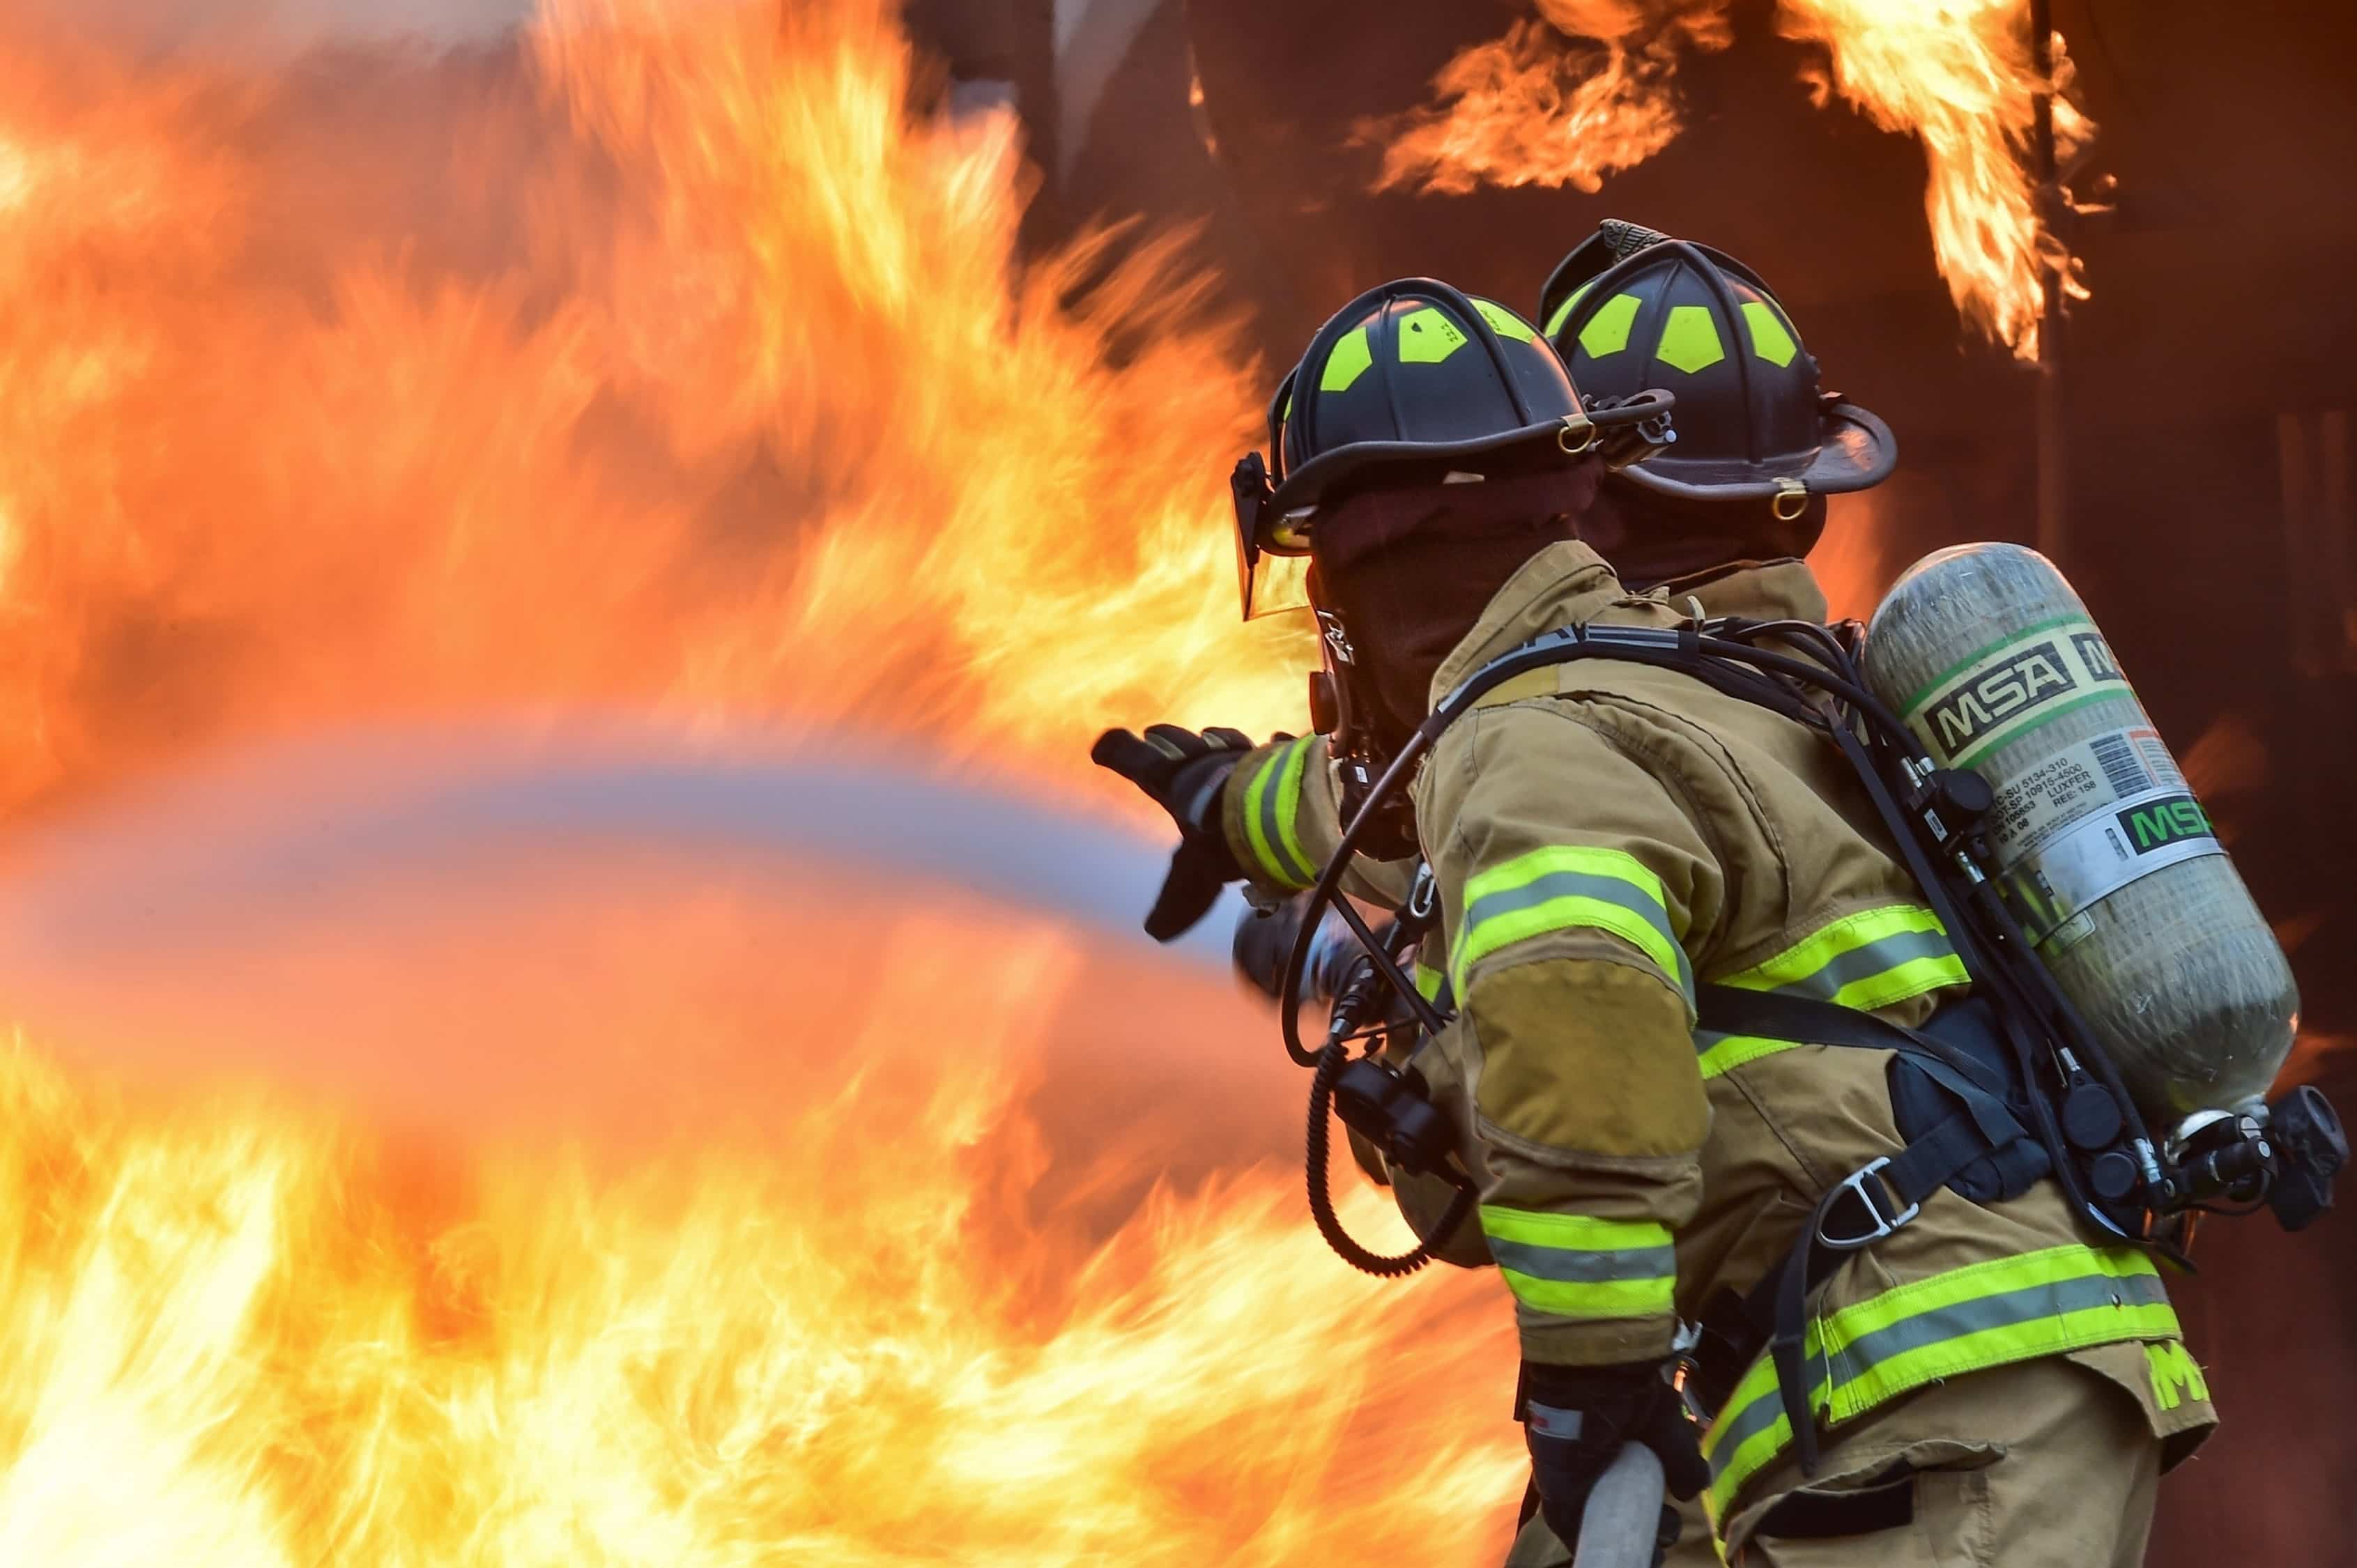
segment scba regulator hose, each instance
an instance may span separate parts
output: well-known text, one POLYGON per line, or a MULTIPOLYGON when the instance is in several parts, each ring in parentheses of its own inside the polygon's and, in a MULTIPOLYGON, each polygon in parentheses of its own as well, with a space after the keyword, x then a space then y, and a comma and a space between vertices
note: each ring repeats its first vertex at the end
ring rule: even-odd
POLYGON ((1454 1235, 1469 1215, 1475 1197, 1469 1186, 1460 1186, 1431 1233, 1408 1252, 1389 1257, 1371 1251, 1348 1234, 1335 1211, 1330 1192, 1330 1131, 1335 1085, 1351 1060, 1345 1044, 1329 1044, 1317 1054, 1308 1112, 1305 1163, 1308 1205, 1317 1229, 1339 1257, 1356 1269, 1378 1278, 1397 1278, 1417 1272, 1432 1261, 1435 1248, 1454 1235))

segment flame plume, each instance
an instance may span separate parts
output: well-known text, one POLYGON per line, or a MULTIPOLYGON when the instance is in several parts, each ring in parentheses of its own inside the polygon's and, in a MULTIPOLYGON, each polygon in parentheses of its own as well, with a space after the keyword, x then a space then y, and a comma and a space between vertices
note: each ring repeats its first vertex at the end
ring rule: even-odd
POLYGON ((713 716, 851 715, 910 730, 968 757, 1072 757, 1096 728, 1149 707, 1181 721, 1297 725, 1298 648, 1234 630, 1218 453, 1239 449, 1258 378, 1163 244, 1120 267, 1073 310, 1060 305, 1102 248, 1018 272, 1014 124, 911 124, 907 46, 876 0, 748 9, 635 0, 550 0, 533 33, 530 70, 329 59, 273 78, 123 64, 35 39, 0 57, 0 139, 12 205, 0 246, 0 500, 10 635, 0 645, 0 811, 83 788, 216 740, 456 707, 629 703, 713 716), (352 102, 414 97, 397 129, 350 123, 352 102))
MULTIPOLYGON (((1043 1221, 1025 1210, 1047 1171, 1037 1020, 1071 999, 1115 1007, 1067 934, 1001 914, 849 908, 871 940, 855 964, 763 993, 752 950, 797 933, 774 908, 630 875, 630 971, 585 983, 598 1006, 676 1034, 680 1063, 780 1117, 766 1138, 722 1136, 633 1164, 499 1142, 463 1158, 257 1094, 142 1095, 70 1080, 19 1047, 0 1058, 0 1235, 8 1310, 0 1319, 0 1541, 10 1559, 41 1563, 632 1564, 998 1563, 1288 1563, 1346 1552, 1376 1530, 1430 1561, 1469 1561, 1496 1539, 1520 1459, 1498 1418, 1512 1354, 1486 1291, 1390 1294, 1341 1270, 1298 1216, 1297 1175, 1234 1173, 1184 1197, 1156 1190, 1101 1241, 1054 1207, 1043 1221), (797 1058, 782 1086, 752 1066, 784 1051, 797 1058), (961 1020, 956 1051, 940 1050, 942 1018, 961 1020)), ((565 901, 505 897, 533 941, 490 950, 527 972, 473 991, 506 1022, 545 1028, 561 976, 531 972, 533 951, 553 945, 575 969, 601 939, 577 886, 565 901)), ((1056 1176, 1068 1209, 1125 1171, 1120 1152, 1056 1176)), ((642 1097, 609 1060, 576 1060, 618 1096, 642 1097)), ((454 960, 409 940, 399 959, 439 976, 454 960)), ((1358 1194, 1352 1221, 1379 1235, 1372 1195, 1358 1194)), ((305 957, 331 961, 332 939, 309 937, 305 957)))
MULTIPOLYGON (((2058 270, 2069 297, 2087 298, 2078 262, 2044 222, 2029 156, 2037 95, 2045 88, 2032 59, 2022 0, 1781 0, 1777 26, 1788 37, 1825 46, 1831 77, 1813 85, 1820 108, 1835 93, 1883 129, 1914 134, 1923 144, 1931 175, 1925 202, 1939 268, 1965 322, 2029 360, 2037 358, 2044 276, 2058 270)), ((2066 164, 2093 135, 2093 127, 2062 95, 2072 73, 2060 33, 2052 37, 2054 129, 2059 160, 2066 164)))
POLYGON ((1724 48, 1731 37, 1713 0, 1663 6, 1654 0, 1539 0, 1544 22, 1518 20, 1501 39, 1466 49, 1444 67, 1432 84, 1440 106, 1412 112, 1395 123, 1363 123, 1359 138, 1387 144, 1377 189, 1417 184, 1430 193, 1465 194, 1484 181, 1508 187, 1536 185, 1595 192, 1609 174, 1638 165, 1672 143, 1681 128, 1670 84, 1680 48, 1724 48))
MULTIPOLYGON (((0 805, 21 834, 231 748, 350 725, 611 707, 742 729, 853 719, 1080 799, 1088 735, 1136 714, 1265 728, 1294 719, 1302 649, 1235 629, 1218 465, 1259 403, 1259 373, 1157 246, 1068 306, 1102 249, 1020 270, 1014 127, 912 121, 909 53, 881 0, 765 5, 546 0, 522 56, 325 55, 281 70, 124 59, 0 18, 0 805)), ((1103 1107, 1041 1089, 1033 1033, 1083 996, 1082 943, 1037 921, 844 895, 748 915, 589 864, 432 875, 395 856, 416 903, 403 919, 339 910, 259 937, 208 907, 194 981, 209 993, 316 997, 283 1051, 312 1074, 371 1071, 463 1110, 604 1082, 639 1140, 559 1157, 543 1136, 416 1138, 357 1106, 60 1068, 114 1043, 85 1012, 0 1058, 0 1560, 202 1564, 1297 1563, 1386 1544, 1420 1561, 1465 1562, 1495 1546, 1522 1466, 1494 1369, 1512 1364, 1506 1317, 1477 1281, 1380 1294, 1324 1255, 1271 1148, 1186 1129, 1224 1174, 1120 1207, 1157 1168, 1133 1149, 1051 1172, 1050 1115, 1095 1127, 1103 1107), (666 1122, 649 1081, 762 1119, 759 1142, 666 1122), (498 918, 415 953, 393 939, 490 905, 498 918), (1023 1205, 1059 1191, 1091 1216, 1039 1225, 1023 1205)), ((106 965, 93 989, 199 1058, 234 1048, 167 1008, 160 958, 106 965)), ((1178 1007, 1133 982, 1082 1011, 1217 1045, 1266 1021, 1178 1007)), ((139 883, 103 907, 136 928, 151 918, 139 883)), ((1381 1237, 1372 1197, 1355 1195, 1351 1223, 1381 1237)))
MULTIPOLYGON (((2040 78, 2029 43, 2029 0, 1779 0, 1775 25, 1783 36, 1824 47, 1827 64, 1810 80, 1819 107, 1837 97, 1882 128, 1918 136, 1930 166, 1926 200, 1937 265, 1966 325, 2034 360, 2046 272, 2058 271, 2067 297, 2087 297, 2078 262, 2047 224, 2028 158, 2038 94, 2051 88, 2058 160, 2065 166, 2093 138, 2094 127, 2063 95, 2072 78, 2061 34, 2052 38, 2053 81, 2040 78)), ((1539 0, 1545 26, 1520 20, 1501 39, 1462 51, 1434 78, 1435 103, 1391 122, 1362 124, 1360 137, 1387 144, 1377 188, 1411 187, 1459 195, 1480 185, 1569 187, 1594 193, 1606 175, 1634 166, 1670 145, 1681 128, 1673 78, 1684 48, 1724 48, 1730 40, 1723 0, 1539 0)))

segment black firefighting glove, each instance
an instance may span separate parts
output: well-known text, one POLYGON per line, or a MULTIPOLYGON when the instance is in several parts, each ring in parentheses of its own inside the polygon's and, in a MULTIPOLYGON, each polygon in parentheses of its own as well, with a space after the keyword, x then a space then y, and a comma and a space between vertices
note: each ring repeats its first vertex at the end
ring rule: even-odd
POLYGON ((1169 941, 1191 928, 1211 908, 1223 886, 1244 875, 1227 843, 1222 822, 1222 800, 1226 779, 1254 744, 1234 729, 1214 728, 1197 734, 1168 725, 1154 725, 1140 736, 1125 729, 1112 729, 1101 736, 1091 751, 1092 760, 1130 780, 1169 812, 1182 837, 1159 893, 1143 926, 1157 941, 1169 941))
MULTIPOLYGON (((1523 1420, 1541 1515, 1566 1547, 1576 1547, 1588 1496, 1598 1479, 1629 1441, 1643 1444, 1662 1458, 1667 1492, 1679 1499, 1693 1498, 1706 1482, 1709 1471, 1699 1451, 1699 1432, 1657 1362, 1606 1367, 1571 1367, 1524 1362, 1517 1413, 1523 1420)), ((1678 1537, 1679 1521, 1674 1509, 1663 1506, 1654 1560, 1657 1567, 1678 1537)))

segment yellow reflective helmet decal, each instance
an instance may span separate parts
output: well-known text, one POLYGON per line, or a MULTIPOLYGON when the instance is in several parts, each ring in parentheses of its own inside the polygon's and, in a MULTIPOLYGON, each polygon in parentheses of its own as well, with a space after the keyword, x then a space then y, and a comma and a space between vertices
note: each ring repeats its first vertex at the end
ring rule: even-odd
POLYGON ((1348 334, 1337 342, 1320 373, 1319 391, 1327 392, 1340 392, 1348 390, 1372 364, 1372 351, 1365 328, 1361 328, 1348 334))
POLYGON ((1726 359, 1726 351, 1709 308, 1702 306, 1678 306, 1672 307, 1654 358, 1687 374, 1695 373, 1726 359))
POLYGON ((1635 317, 1642 303, 1639 295, 1625 293, 1617 295, 1601 306, 1577 336, 1579 346, 1590 358, 1601 360, 1626 348, 1635 317))
POLYGON ((1559 333, 1580 301, 1594 287, 1594 279, 1578 286, 1558 307, 1545 325, 1546 334, 1551 338, 1559 333))
POLYGON ((1438 363, 1446 360, 1468 341, 1464 331, 1448 315, 1437 308, 1427 306, 1401 317, 1397 324, 1398 358, 1401 363, 1438 363))
POLYGON ((1748 325, 1753 348, 1760 358, 1780 368, 1788 367, 1799 352, 1798 344, 1774 307, 1764 301, 1744 301, 1740 308, 1748 325))
POLYGON ((1536 334, 1533 328, 1512 312, 1488 299, 1476 298, 1472 301, 1476 309, 1501 337, 1527 343, 1534 342, 1536 334))

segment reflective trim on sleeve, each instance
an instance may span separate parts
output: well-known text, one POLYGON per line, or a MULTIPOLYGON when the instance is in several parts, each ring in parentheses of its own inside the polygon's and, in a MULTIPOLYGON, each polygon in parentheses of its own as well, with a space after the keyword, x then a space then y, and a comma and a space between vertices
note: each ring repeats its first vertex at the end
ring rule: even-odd
POLYGON ((1556 844, 1534 850, 1472 876, 1466 885, 1463 928, 1451 960, 1451 980, 1458 997, 1466 996, 1468 974, 1474 964, 1512 944, 1555 930, 1584 928, 1602 930, 1628 943, 1652 961, 1692 1005, 1695 994, 1692 968, 1673 923, 1660 878, 1633 855, 1620 850, 1556 844))
POLYGON ((1944 988, 1967 984, 1970 978, 1932 911, 1916 905, 1895 905, 1860 912, 1835 921, 1764 962, 1719 982, 1731 987, 1794 995, 1861 1010, 1874 1010, 1944 988))
MULTIPOLYGON (((1824 1370, 1811 1390, 1810 1405, 1830 1425, 1850 1420, 1884 1402, 1942 1379, 2107 1343, 2178 1340, 2181 1331, 2151 1259, 2131 1248, 2095 1249, 2070 1244, 1947 1272, 1900 1286, 1811 1321, 1803 1346, 1811 1366, 1824 1370)), ((1706 1434, 1701 1447, 1713 1475, 1706 1497, 1714 1520, 1724 1520, 1745 1483, 1781 1454, 1792 1436, 1772 1363, 1764 1354, 1745 1374, 1706 1434)))
POLYGON ((1491 1254, 1518 1302, 1531 1310, 1552 1316, 1582 1319, 1639 1318, 1672 1313, 1676 1266, 1670 1231, 1655 1222, 1606 1220, 1485 1204, 1479 1218, 1491 1254))
POLYGON ((1289 888, 1308 888, 1315 879, 1316 871, 1301 850, 1297 826, 1308 755, 1315 738, 1304 736, 1275 754, 1255 772, 1247 787, 1243 816, 1258 870, 1269 879, 1289 888))

